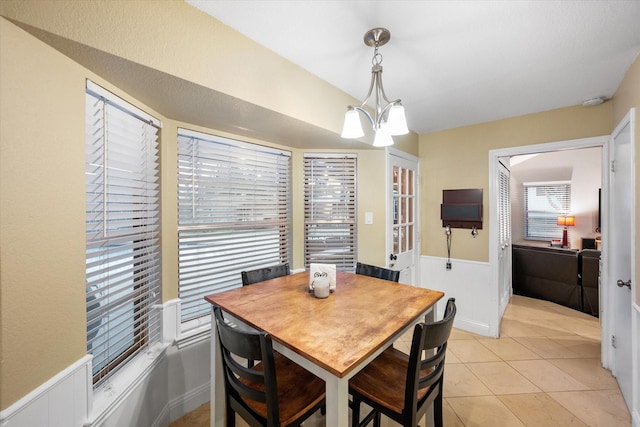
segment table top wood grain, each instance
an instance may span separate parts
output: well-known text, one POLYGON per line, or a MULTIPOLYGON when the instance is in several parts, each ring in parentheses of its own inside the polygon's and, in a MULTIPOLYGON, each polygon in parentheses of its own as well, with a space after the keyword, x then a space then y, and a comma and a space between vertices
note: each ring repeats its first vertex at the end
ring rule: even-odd
POLYGON ((337 272, 336 289, 327 299, 319 299, 309 292, 309 272, 301 272, 205 297, 208 302, 218 306, 254 327, 269 332, 274 340, 341 379, 374 352, 386 345, 391 338, 422 315, 443 296, 441 292, 345 272, 337 272))

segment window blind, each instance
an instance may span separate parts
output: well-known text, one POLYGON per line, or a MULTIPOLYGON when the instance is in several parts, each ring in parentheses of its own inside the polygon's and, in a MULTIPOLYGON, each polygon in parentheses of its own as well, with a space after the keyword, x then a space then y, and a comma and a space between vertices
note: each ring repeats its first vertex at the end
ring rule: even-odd
POLYGON ((336 269, 344 271, 354 271, 357 260, 357 179, 357 159, 355 155, 311 153, 305 153, 304 158, 304 225, 305 247, 305 265, 308 269, 311 263, 323 263, 336 264, 336 269))
POLYGON ((557 225, 557 217, 560 215, 568 215, 571 208, 571 187, 570 183, 564 182, 556 183, 524 183, 524 238, 535 240, 548 240, 561 238, 563 233, 563 227, 557 225))
POLYGON ((87 82, 86 105, 86 291, 87 313, 87 352, 93 355, 93 382, 96 387, 138 353, 160 340, 161 334, 160 316, 154 309, 160 302, 159 205, 159 184, 157 131, 161 122, 143 117, 144 113, 91 82, 87 82))
POLYGON ((511 225, 510 221, 511 217, 510 186, 510 178, 508 172, 505 172, 499 168, 499 178, 498 193, 499 201, 498 199, 499 213, 499 223, 500 227, 499 234, 499 240, 501 244, 507 242, 511 242, 511 225))
POLYGON ((182 302, 183 331, 191 327, 188 321, 210 315, 211 305, 204 300, 204 296, 242 286, 240 272, 287 262, 291 259, 291 239, 292 207, 290 186, 291 156, 289 152, 183 129, 178 130, 178 193, 179 295, 182 302))

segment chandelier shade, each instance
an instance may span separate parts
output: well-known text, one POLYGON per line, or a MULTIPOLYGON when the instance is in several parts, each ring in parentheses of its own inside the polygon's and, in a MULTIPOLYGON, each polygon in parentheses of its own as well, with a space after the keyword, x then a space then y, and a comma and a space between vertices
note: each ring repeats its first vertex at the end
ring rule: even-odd
POLYGON ((342 138, 350 139, 357 138, 364 136, 364 134, 358 113, 355 109, 349 108, 345 114, 345 118, 342 133, 342 138))
POLYGON ((399 103, 393 105, 389 111, 388 116, 387 122, 390 135, 406 135, 409 131, 407 126, 404 107, 399 103))
POLYGON ((376 28, 365 33, 364 41, 367 46, 374 47, 374 54, 372 60, 371 80, 369 90, 365 98, 359 106, 348 105, 341 137, 346 138, 359 138, 364 136, 359 116, 360 112, 366 117, 375 133, 374 146, 381 147, 394 144, 392 136, 408 134, 409 130, 407 126, 404 107, 399 99, 392 101, 388 99, 382 84, 382 55, 378 52, 378 48, 390 41, 390 32, 383 28, 376 28), (375 103, 372 116, 365 107, 373 95, 375 103))
POLYGON ((375 147, 383 147, 393 145, 394 142, 392 138, 388 128, 386 126, 382 126, 382 127, 378 129, 375 135, 373 145, 375 147))

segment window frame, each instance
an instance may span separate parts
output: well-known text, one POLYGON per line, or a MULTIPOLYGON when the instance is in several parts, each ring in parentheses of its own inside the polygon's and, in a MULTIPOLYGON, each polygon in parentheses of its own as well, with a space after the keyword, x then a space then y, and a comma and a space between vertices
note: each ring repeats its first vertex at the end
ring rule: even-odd
POLYGON ((304 263, 307 270, 311 263, 323 263, 336 264, 336 269, 342 271, 355 271, 358 256, 357 211, 357 154, 339 153, 303 153, 304 233, 304 263), (341 191, 333 199, 327 189, 341 187, 341 191), (346 249, 341 245, 346 242, 346 249), (350 235, 345 236, 346 229, 350 235))
POLYGON ((178 152, 177 183, 178 201, 178 292, 181 300, 180 335, 191 335, 210 328, 210 305, 204 301, 204 296, 242 286, 240 272, 292 261, 293 206, 291 189, 292 165, 292 153, 288 151, 183 128, 179 128, 177 136, 178 152))
MULTIPOLYGON (((569 215, 571 210, 571 181, 553 181, 551 182, 531 182, 523 184, 523 238, 527 240, 548 241, 554 239, 561 239, 563 234, 563 228, 557 225, 557 217, 563 215, 569 215), (530 191, 535 189, 536 193, 542 191, 549 193, 556 198, 555 203, 561 205, 553 210, 552 201, 548 201, 546 209, 530 209, 530 191), (538 223, 536 230, 538 231, 531 230, 531 214, 539 216, 534 220, 538 223)), ((539 199, 537 203, 542 203, 539 199)), ((537 195, 534 197, 542 197, 537 195)), ((548 195, 545 196, 549 199, 548 195)))
POLYGON ((162 341, 161 315, 158 309, 161 302, 160 211, 160 174, 158 133, 162 126, 160 121, 91 81, 86 80, 85 190, 86 194, 86 277, 87 351, 94 356, 92 362, 93 386, 97 388, 144 350, 162 341))

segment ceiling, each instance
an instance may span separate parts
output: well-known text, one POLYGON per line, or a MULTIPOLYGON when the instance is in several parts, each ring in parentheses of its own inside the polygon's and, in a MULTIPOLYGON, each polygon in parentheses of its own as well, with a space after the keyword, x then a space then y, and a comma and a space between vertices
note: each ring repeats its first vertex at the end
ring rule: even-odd
POLYGON ((391 31, 391 41, 379 49, 383 57, 383 83, 390 99, 401 98, 405 106, 409 128, 419 134, 581 104, 585 100, 597 97, 611 97, 640 51, 640 1, 352 1, 186 0, 191 4, 361 101, 368 90, 373 49, 363 43, 363 34, 371 28, 384 27, 391 31))

